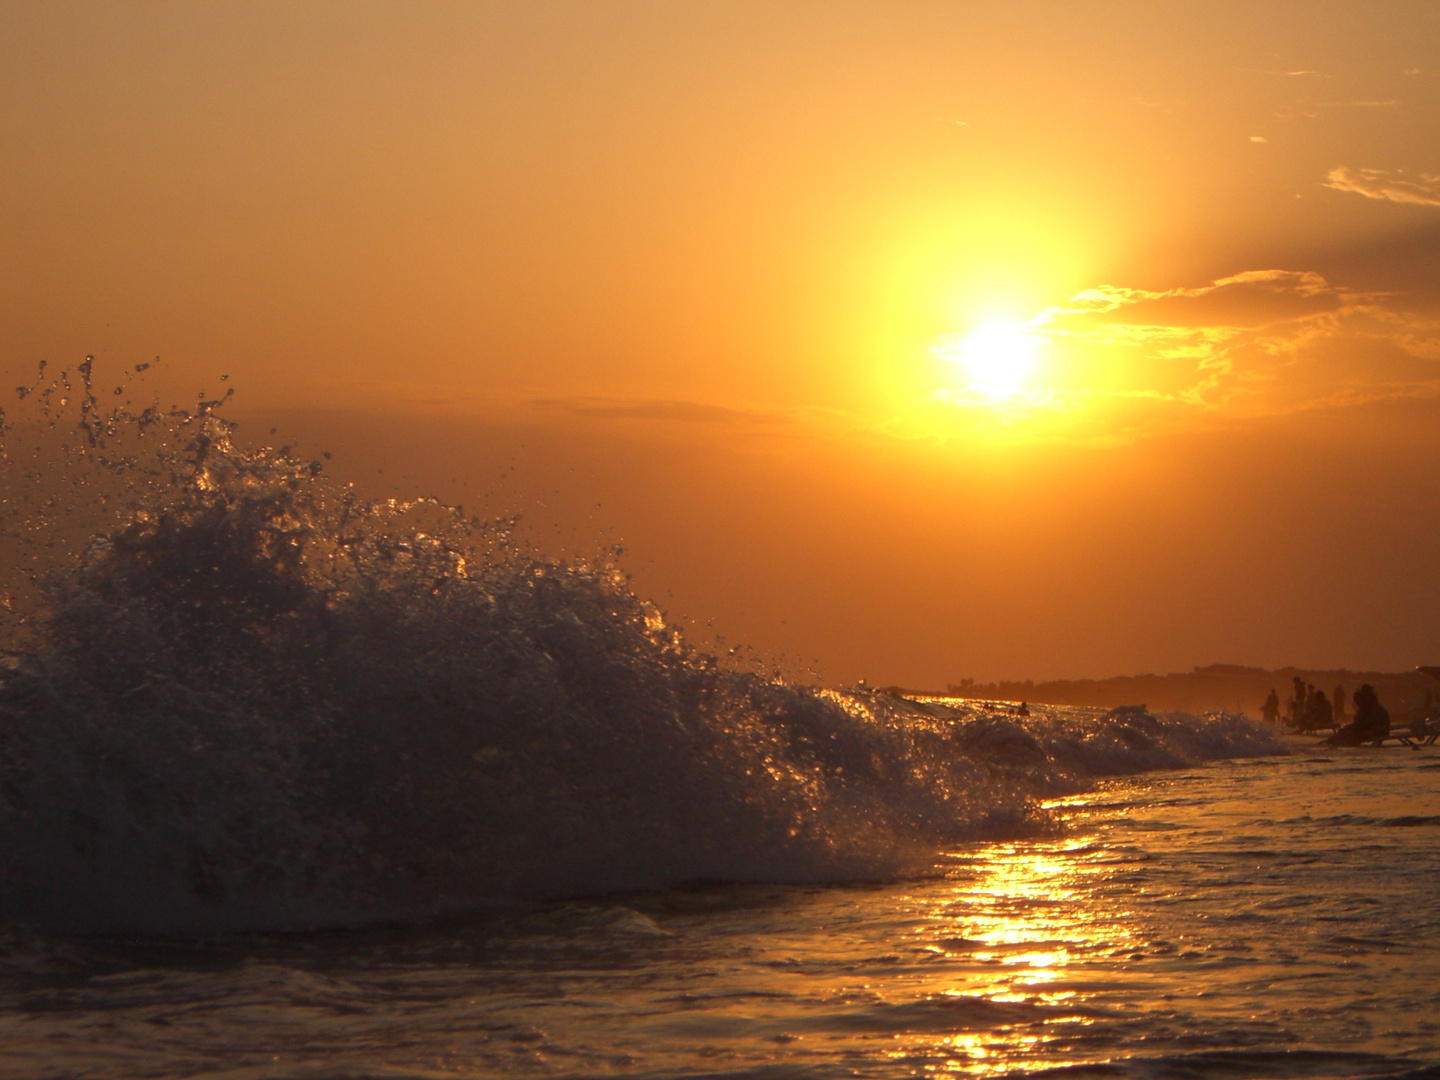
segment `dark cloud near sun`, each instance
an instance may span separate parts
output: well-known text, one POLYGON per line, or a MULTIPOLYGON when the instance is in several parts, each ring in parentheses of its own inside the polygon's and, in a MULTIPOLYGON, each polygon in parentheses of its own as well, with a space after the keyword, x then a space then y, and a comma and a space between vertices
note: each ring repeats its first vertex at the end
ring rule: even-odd
MULTIPOLYGON (((1104 421, 1135 435, 1192 421, 1204 422, 1409 401, 1440 401, 1440 318, 1414 297, 1396 292, 1363 290, 1334 281, 1313 270, 1264 269, 1242 272, 1201 285, 1149 290, 1106 285, 1083 291, 1039 316, 1032 324, 1057 354, 1092 373, 1089 385, 1064 386, 1064 363, 1054 365, 1057 384, 1028 398, 1036 408, 1104 421)), ((1432 238, 1415 238, 1421 248, 1432 238)))
POLYGON ((1440 307, 1440 217, 1418 213, 1415 226, 1384 235, 1313 249, 1295 256, 1301 262, 1332 281, 1344 281, 1354 290, 1395 294, 1390 304, 1405 303, 1419 310, 1440 307))

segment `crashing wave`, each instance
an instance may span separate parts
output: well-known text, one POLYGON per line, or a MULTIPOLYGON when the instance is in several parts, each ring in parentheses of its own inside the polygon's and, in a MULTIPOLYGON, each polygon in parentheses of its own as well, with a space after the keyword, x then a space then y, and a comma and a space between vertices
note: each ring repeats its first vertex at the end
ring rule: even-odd
MULTIPOLYGON (((1271 739, 1238 717, 1131 716, 1103 721, 1091 710, 1041 709, 1022 719, 979 704, 822 690, 731 669, 689 645, 611 562, 547 560, 513 541, 510 522, 481 522, 431 500, 369 502, 285 450, 243 449, 213 409, 98 417, 85 368, 80 434, 57 467, 90 478, 73 489, 105 504, 86 520, 104 525, 82 550, 33 575, 35 612, 10 616, 8 665, 0 676, 0 915, 62 930, 171 932, 304 927, 411 918, 509 900, 662 887, 690 880, 857 881, 926 871, 939 846, 1048 827, 1037 799, 1081 786, 1090 777, 1275 750, 1271 739)), ((65 522, 33 510, 37 472, 8 459, 6 486, 29 485, 28 540, 65 522)))

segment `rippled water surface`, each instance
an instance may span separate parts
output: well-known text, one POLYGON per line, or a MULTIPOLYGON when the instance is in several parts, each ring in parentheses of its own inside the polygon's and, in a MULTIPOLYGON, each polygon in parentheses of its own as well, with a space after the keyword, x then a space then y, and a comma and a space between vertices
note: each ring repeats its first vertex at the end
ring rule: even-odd
POLYGON ((49 938, 11 927, 3 944, 0 1072, 7 1076, 410 1076, 611 1075, 908 1076, 932 1072, 1002 1073, 1063 1068, 1142 1077, 1440 1074, 1440 751, 1351 750, 1322 753, 1304 741, 1298 753, 1115 780, 1052 805, 1064 829, 1050 839, 983 845, 950 853, 929 880, 836 887, 727 885, 503 910, 419 928, 188 940, 49 938))

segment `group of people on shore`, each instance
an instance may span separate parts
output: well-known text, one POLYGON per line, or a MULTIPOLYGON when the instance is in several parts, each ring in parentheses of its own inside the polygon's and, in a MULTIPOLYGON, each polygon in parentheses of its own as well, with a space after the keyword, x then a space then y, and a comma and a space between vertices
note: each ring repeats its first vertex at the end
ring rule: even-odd
MULTIPOLYGON (((1390 733, 1390 719, 1388 711, 1379 701, 1374 688, 1366 682, 1353 695, 1354 714, 1350 722, 1345 724, 1345 689, 1342 684, 1335 687, 1333 701, 1321 690, 1297 677, 1293 679, 1294 689, 1283 723, 1295 731, 1314 732, 1324 729, 1333 729, 1334 733, 1327 741, 1335 745, 1355 746, 1388 737, 1390 733)), ((1263 718, 1272 723, 1281 723, 1280 702, 1276 690, 1272 689, 1261 710, 1263 718)))

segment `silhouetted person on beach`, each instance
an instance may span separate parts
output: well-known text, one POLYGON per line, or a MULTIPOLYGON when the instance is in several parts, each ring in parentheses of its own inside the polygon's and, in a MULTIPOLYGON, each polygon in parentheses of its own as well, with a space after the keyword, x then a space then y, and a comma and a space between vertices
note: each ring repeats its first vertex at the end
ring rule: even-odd
POLYGON ((1355 707, 1354 720, 1335 733, 1328 741, 1333 745, 1354 746, 1384 738, 1389 735, 1390 729, 1389 713, 1380 702, 1371 684, 1363 684, 1354 694, 1353 700, 1355 707))
POLYGON ((1344 723, 1346 714, 1345 702, 1346 704, 1345 689, 1342 683, 1335 687, 1333 699, 1333 721, 1337 728, 1344 723))
POLYGON ((1278 723, 1280 718, 1280 704, 1277 692, 1273 687, 1261 708, 1263 719, 1270 723, 1278 723))
POLYGON ((1027 703, 1022 701, 1017 711, 1017 715, 1024 716, 1029 716, 1030 714, 1027 703))

